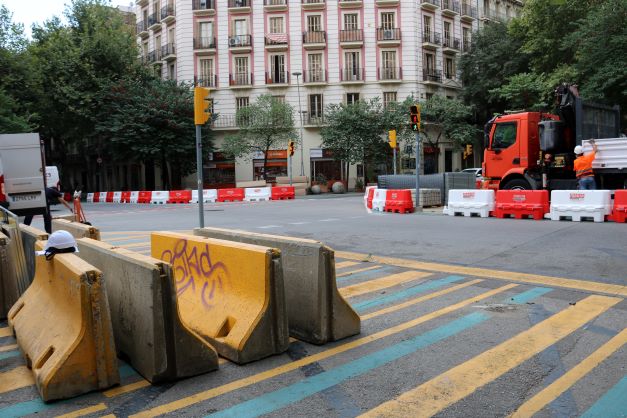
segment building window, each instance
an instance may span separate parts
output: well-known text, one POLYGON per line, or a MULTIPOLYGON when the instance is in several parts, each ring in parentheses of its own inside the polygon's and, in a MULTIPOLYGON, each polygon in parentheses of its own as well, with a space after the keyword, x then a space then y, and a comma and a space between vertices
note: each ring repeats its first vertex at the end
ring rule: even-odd
POLYGON ((198 47, 203 48, 211 48, 213 41, 213 22, 201 22, 198 27, 199 39, 199 43, 198 47))
POLYGON ((271 96, 278 102, 281 103, 285 103, 285 96, 283 95, 275 95, 271 96))
POLYGON ((248 107, 249 103, 249 97, 237 97, 236 100, 236 111, 238 111, 243 108, 248 107))
POLYGON ((359 101, 359 93, 347 93, 346 96, 346 104, 350 105, 353 104, 354 104, 359 101))
POLYGON ((233 28, 235 37, 236 36, 241 35, 248 35, 248 29, 247 20, 243 19, 236 19, 238 20, 234 20, 233 24, 234 28, 233 28))
POLYGON ((307 77, 305 81, 310 82, 317 82, 324 81, 324 75, 322 69, 322 54, 319 53, 315 54, 308 54, 308 72, 307 77))
POLYGON ((323 98, 321 94, 313 94, 309 96, 309 110, 311 118, 322 118, 323 114, 323 98))
POLYGON ((397 92, 383 92, 383 103, 384 107, 387 107, 390 103, 397 102, 397 92))
POLYGON ((176 67, 174 63, 170 63, 168 67, 168 79, 171 80, 176 80, 176 67))
POLYGON ((385 13, 381 13, 381 26, 379 26, 383 29, 394 29, 395 27, 395 13, 393 12, 383 12, 385 13))
POLYGON ((462 27, 462 37, 463 43, 462 47, 463 51, 468 51, 470 48, 471 36, 471 32, 470 28, 466 27, 462 27))
POLYGON ((435 94, 431 93, 427 93, 425 94, 426 100, 430 100, 433 96, 435 94))
POLYGON ((234 61, 235 65, 235 77, 236 85, 245 85, 249 84, 248 57, 236 57, 234 61))
POLYGON ((198 85, 204 87, 213 87, 215 86, 214 82, 214 78, 213 59, 200 59, 199 64, 200 71, 199 78, 197 82, 198 85))
POLYGON ((281 54, 277 54, 275 55, 270 55, 270 62, 271 66, 269 75, 271 83, 286 83, 287 81, 285 67, 285 55, 281 54))
POLYGON ((433 54, 429 53, 425 54, 425 67, 427 71, 427 73, 432 74, 434 73, 435 67, 435 55, 433 54))
POLYGON ((454 62, 452 58, 446 58, 445 61, 445 78, 450 79, 454 79, 455 73, 454 62))
POLYGON ((344 30, 355 30, 359 29, 358 18, 358 14, 348 13, 344 15, 344 30))
POLYGON ((345 59, 345 66, 344 70, 343 79, 348 81, 353 80, 362 80, 362 72, 360 68, 360 52, 346 52, 344 57, 345 59))
POLYGON ((270 17, 269 20, 270 33, 278 33, 280 34, 285 33, 284 26, 284 18, 282 17, 270 17))
POLYGON ((175 42, 175 32, 174 28, 170 28, 168 31, 168 42, 172 44, 175 42))
POLYGON ((321 19, 321 15, 308 15, 307 18, 307 31, 312 32, 318 32, 322 31, 321 19))
POLYGON ((432 30, 432 21, 431 16, 424 15, 423 18, 423 32, 426 38, 430 41, 430 38, 432 30))
POLYGON ((451 24, 452 23, 444 21, 446 22, 443 22, 444 32, 444 39, 445 45, 451 45, 451 24))

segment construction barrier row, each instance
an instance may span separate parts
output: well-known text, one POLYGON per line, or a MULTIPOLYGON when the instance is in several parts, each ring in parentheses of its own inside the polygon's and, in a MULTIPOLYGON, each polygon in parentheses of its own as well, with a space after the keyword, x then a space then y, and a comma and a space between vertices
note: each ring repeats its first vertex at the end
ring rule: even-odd
POLYGON ((99 229, 93 226, 84 224, 79 222, 70 221, 65 219, 60 219, 56 218, 52 220, 52 232, 60 230, 64 230, 69 232, 75 239, 84 238, 91 238, 96 240, 100 240, 100 233, 99 229))
POLYGON ((14 304, 17 299, 17 291, 15 278, 11 268, 10 257, 10 239, 0 231, 0 319, 5 319, 10 308, 14 304))
MULTIPOLYGON (((416 189, 380 189, 375 186, 367 186, 364 198, 364 203, 367 210, 371 211, 401 213, 401 214, 414 212, 416 205, 416 189)), ((419 198, 420 207, 439 206, 441 201, 440 189, 420 189, 419 198)))
MULTIPOLYGON (((172 191, 138 191, 116 192, 100 192, 87 194, 86 201, 90 203, 128 203, 151 204, 179 204, 198 203, 198 190, 174 190, 172 191)), ((254 187, 219 189, 207 189, 203 190, 203 203, 243 201, 258 201, 295 199, 295 186, 281 185, 274 187, 254 187)))
POLYGON ((567 219, 578 222, 584 219, 590 219, 596 222, 603 222, 609 220, 623 223, 627 221, 627 190, 615 190, 613 202, 610 190, 551 190, 549 201, 549 192, 545 190, 498 190, 495 194, 494 190, 449 190, 448 206, 444 212, 451 216, 460 215, 485 217, 494 216, 498 218, 511 217, 516 219, 529 218, 540 220, 547 218, 556 221, 567 219))
POLYGON ((22 294, 26 291, 32 280, 29 276, 28 262, 25 256, 24 251, 22 237, 18 223, 11 222, 10 224, 0 224, 0 319, 6 318, 9 310, 22 294))

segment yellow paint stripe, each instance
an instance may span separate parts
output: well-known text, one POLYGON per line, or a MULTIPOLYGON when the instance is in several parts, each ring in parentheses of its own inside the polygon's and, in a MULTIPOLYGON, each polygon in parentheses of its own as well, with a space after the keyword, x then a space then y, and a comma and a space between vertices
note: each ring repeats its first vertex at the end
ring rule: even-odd
POLYGON ((0 327, 0 337, 5 337, 10 336, 12 335, 11 331, 9 327, 0 327))
MULTIPOLYGON (((130 417, 153 417, 172 412, 190 406, 199 402, 205 401, 229 392, 240 389, 300 368, 307 365, 333 356, 381 339, 408 329, 451 312, 455 309, 450 306, 422 316, 415 319, 381 331, 332 348, 276 368, 237 380, 224 385, 201 392, 136 414, 130 417)), ((455 305, 457 309, 477 302, 517 286, 516 284, 509 284, 470 298, 455 305)))
POLYGON ((70 413, 57 416, 57 418, 75 418, 105 410, 108 407, 103 403, 95 405, 75 411, 70 413))
POLYGON ((412 271, 404 272, 386 276, 381 278, 360 283, 338 289, 340 293, 343 297, 348 298, 353 297, 367 293, 373 292, 392 287, 406 282, 424 278, 431 275, 431 273, 412 271))
POLYGON ((150 247, 151 245, 150 241, 146 241, 138 243, 122 244, 121 245, 111 244, 114 245, 120 248, 135 248, 146 247, 150 247))
POLYGON ((19 366, 7 372, 0 373, 0 394, 3 393, 22 388, 34 385, 35 383, 34 377, 31 371, 25 366, 19 366))
POLYGON ((335 268, 338 269, 342 268, 349 267, 359 264, 358 262, 352 261, 343 261, 345 262, 340 262, 335 264, 335 268))
POLYGON ((627 343, 627 327, 624 330, 615 336, 589 356, 541 391, 526 402, 513 413, 511 417, 521 418, 532 416, 558 397, 602 362, 627 343))
POLYGON ((342 274, 337 274, 336 277, 343 277, 348 276, 359 273, 376 269, 380 268, 382 266, 369 266, 364 268, 353 270, 348 272, 340 273, 342 274))
POLYGON ((103 395, 109 398, 117 396, 137 390, 151 385, 147 380, 143 379, 136 382, 120 386, 103 392, 103 395))
POLYGON ((390 401, 384 403, 361 417, 425 417, 434 415, 486 385, 552 345, 603 313, 624 299, 593 295, 582 300, 525 331, 491 349, 484 352, 470 360, 455 367, 390 401))
POLYGON ((335 257, 361 261, 367 258, 374 263, 389 265, 413 269, 481 277, 499 280, 513 281, 530 284, 537 285, 568 288, 589 292, 602 293, 619 296, 627 297, 627 286, 587 281, 583 280, 562 278, 522 273, 462 266, 425 262, 388 257, 381 257, 349 252, 335 251, 335 257))
POLYGON ((18 345, 16 344, 10 344, 12 345, 1 346, 0 348, 0 352, 10 351, 14 350, 18 348, 18 345))
POLYGON ((117 418, 116 415, 112 414, 110 414, 106 415, 99 418, 117 418))

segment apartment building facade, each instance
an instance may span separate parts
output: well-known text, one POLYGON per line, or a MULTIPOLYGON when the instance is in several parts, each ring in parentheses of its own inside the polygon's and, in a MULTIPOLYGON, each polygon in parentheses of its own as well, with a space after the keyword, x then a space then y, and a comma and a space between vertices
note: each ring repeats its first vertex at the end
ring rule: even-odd
MULTIPOLYGON (((514 0, 457 1, 452 0, 154 0, 136 0, 138 42, 142 60, 164 78, 188 82, 211 89, 215 112, 220 115, 213 125, 216 150, 205 163, 205 184, 218 187, 263 177, 263 153, 234 161, 219 151, 223 138, 238 129, 235 116, 238 109, 251 103, 261 94, 270 94, 289 103, 295 110, 295 123, 303 138, 292 160, 292 174, 314 178, 321 173, 328 179, 341 179, 342 165, 321 145, 320 128, 324 123, 324 108, 330 103, 351 103, 357 100, 378 97, 384 102, 401 101, 411 95, 423 101, 435 94, 456 97, 462 88, 457 69, 457 60, 469 47, 472 34, 480 25, 493 20, 509 19, 517 14, 522 3, 514 0)), ((462 168, 461 151, 445 140, 423 149, 424 173, 452 171, 462 168)), ((269 151, 268 178, 287 174, 288 165, 286 148, 269 151)), ((416 163, 410 147, 400 149, 403 172, 412 172, 416 163)), ((349 173, 349 188, 364 174, 361 166, 352 166, 349 173)))

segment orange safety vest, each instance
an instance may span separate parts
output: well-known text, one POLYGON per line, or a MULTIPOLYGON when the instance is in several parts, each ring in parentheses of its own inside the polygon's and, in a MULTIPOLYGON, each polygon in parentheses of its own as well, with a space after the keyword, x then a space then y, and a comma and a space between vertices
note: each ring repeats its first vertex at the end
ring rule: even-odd
POLYGON ((595 158, 596 153, 592 152, 591 154, 585 156, 581 156, 577 158, 574 162, 574 169, 576 173, 576 177, 578 178, 594 176, 592 167, 592 163, 595 158))

